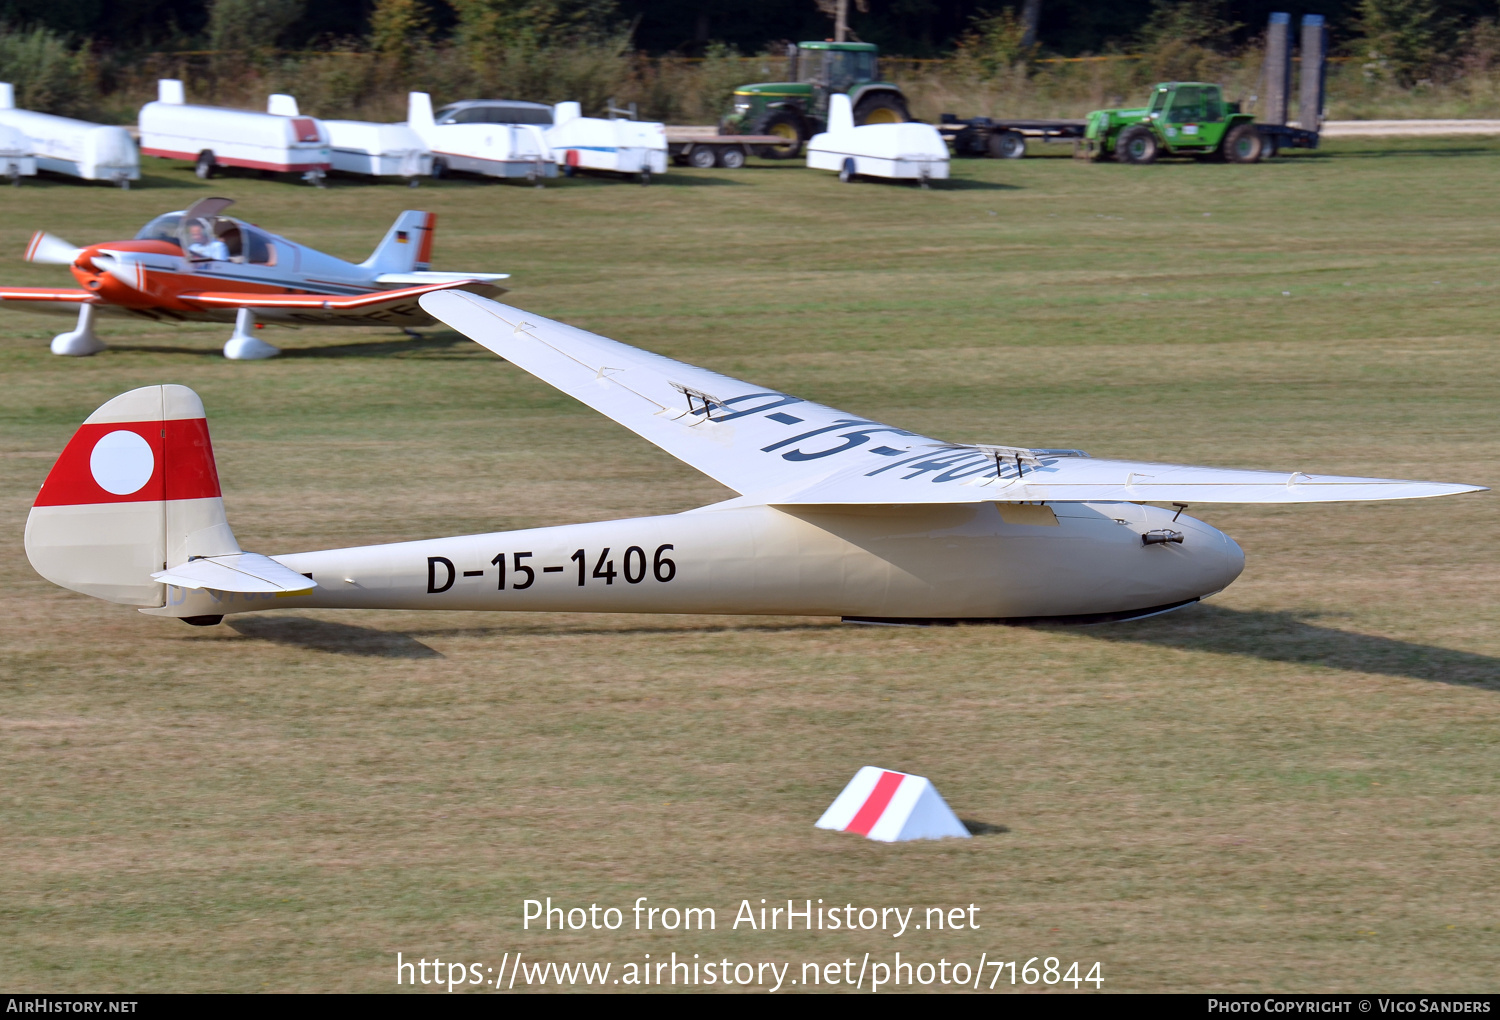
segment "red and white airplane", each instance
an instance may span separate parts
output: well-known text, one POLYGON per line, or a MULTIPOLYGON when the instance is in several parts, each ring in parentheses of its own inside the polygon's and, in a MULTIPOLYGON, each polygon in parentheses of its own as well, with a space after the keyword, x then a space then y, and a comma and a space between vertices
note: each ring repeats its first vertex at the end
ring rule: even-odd
POLYGON ((491 296, 505 291, 494 284, 509 274, 430 271, 429 266, 436 216, 430 212, 403 211, 369 258, 355 265, 222 214, 234 200, 205 197, 186 210, 158 215, 128 241, 105 242, 80 248, 44 231, 33 235, 24 257, 31 262, 67 265, 81 287, 0 287, 0 304, 33 311, 78 315, 76 328, 55 337, 50 347, 55 355, 90 356, 107 347, 93 331, 98 314, 173 322, 234 322, 234 330, 223 350, 227 359, 268 359, 280 350, 253 335, 259 324, 417 327, 435 324, 416 300, 425 293, 454 288, 491 296))

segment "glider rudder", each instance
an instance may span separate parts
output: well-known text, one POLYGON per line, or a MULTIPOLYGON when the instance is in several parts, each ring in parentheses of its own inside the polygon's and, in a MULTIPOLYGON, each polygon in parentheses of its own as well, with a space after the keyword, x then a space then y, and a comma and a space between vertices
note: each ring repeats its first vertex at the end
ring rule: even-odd
POLYGON ((185 386, 167 384, 142 387, 112 398, 87 418, 64 449, 39 491, 26 524, 25 550, 36 572, 63 587, 113 602, 145 607, 164 606, 165 587, 152 574, 198 557, 227 555, 241 552, 226 521, 203 405, 195 392, 185 386))

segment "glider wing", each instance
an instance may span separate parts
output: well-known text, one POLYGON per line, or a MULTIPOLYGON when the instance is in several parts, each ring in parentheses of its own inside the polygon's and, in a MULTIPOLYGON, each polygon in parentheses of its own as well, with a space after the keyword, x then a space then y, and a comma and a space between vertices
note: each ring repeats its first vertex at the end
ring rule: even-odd
POLYGON ((424 294, 420 303, 426 311, 514 364, 609 417, 755 502, 789 506, 1002 502, 1093 502, 1284 503, 1413 498, 1481 490, 1477 486, 1096 460, 1079 452, 946 443, 673 360, 464 292, 424 294))

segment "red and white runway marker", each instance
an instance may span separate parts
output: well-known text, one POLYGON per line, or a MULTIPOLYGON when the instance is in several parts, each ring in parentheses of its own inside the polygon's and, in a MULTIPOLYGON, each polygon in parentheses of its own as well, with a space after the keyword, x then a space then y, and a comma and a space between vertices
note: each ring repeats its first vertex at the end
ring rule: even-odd
POLYGON ((857 773, 815 825, 820 828, 851 832, 884 842, 952 837, 969 838, 970 834, 927 778, 865 765, 857 773))

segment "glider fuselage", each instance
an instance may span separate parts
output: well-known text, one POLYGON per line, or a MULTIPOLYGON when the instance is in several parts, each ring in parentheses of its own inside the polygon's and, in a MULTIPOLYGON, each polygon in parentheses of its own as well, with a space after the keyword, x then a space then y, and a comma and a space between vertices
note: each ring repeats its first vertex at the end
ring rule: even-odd
POLYGON ((1229 537, 1198 520, 1153 507, 1126 503, 1001 506, 983 503, 896 507, 788 508, 761 506, 709 507, 680 514, 274 556, 278 562, 317 581, 317 587, 297 594, 239 594, 168 586, 165 608, 145 611, 177 617, 209 616, 265 608, 342 608, 811 615, 879 621, 1056 617, 1127 618, 1181 605, 1225 588, 1243 570, 1243 553, 1229 537), (1173 530, 1185 540, 1146 545, 1142 535, 1157 529, 1173 530))

